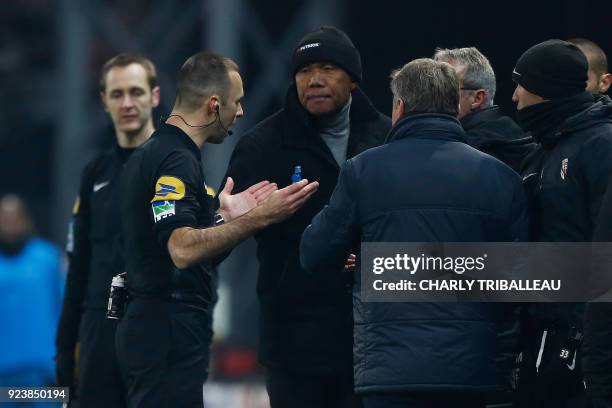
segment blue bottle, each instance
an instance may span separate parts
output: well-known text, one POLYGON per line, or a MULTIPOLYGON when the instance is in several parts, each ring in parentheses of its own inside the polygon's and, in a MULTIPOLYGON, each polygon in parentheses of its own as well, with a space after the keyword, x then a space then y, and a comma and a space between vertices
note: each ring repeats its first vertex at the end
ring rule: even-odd
POLYGON ((295 166, 294 171, 294 172, 291 177, 292 184, 298 182, 302 180, 301 170, 301 166, 295 166))

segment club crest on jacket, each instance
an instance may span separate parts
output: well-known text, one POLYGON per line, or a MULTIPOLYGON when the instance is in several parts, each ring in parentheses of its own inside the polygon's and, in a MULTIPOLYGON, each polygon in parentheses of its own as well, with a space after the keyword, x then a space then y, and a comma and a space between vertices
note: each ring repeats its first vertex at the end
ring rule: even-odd
POLYGON ((568 173, 568 158, 566 158, 562 160, 561 165, 560 175, 562 180, 566 180, 565 179, 568 173))

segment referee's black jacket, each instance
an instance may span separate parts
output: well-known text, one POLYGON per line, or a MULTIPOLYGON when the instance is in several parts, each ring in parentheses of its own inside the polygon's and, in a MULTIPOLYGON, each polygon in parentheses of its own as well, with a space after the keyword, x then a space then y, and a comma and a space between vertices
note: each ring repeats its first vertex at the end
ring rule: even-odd
POLYGON ((179 127, 162 123, 150 139, 134 152, 123 170, 120 207, 129 291, 132 297, 178 301, 197 307, 210 314, 216 300, 216 278, 213 260, 206 260, 183 269, 174 266, 167 249, 167 242, 173 230, 182 227, 202 228, 212 226, 217 201, 208 193, 202 169, 200 149, 179 127))
POLYGON ((67 252, 69 256, 69 266, 63 307, 57 332, 56 343, 58 353, 73 353, 78 339, 79 326, 83 309, 105 310, 107 304, 112 276, 124 271, 124 262, 121 251, 118 194, 119 181, 122 167, 134 149, 123 149, 116 145, 98 156, 87 165, 84 171, 77 199, 73 208, 73 217, 70 224, 67 245, 67 252))

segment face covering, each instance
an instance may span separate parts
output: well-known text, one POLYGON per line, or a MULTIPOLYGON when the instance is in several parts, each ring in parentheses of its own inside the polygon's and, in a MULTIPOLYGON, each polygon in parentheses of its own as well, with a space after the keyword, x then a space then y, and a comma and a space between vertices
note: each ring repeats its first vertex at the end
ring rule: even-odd
POLYGON ((575 96, 547 101, 541 103, 535 104, 517 111, 517 120, 519 124, 526 132, 530 132, 536 142, 545 145, 553 144, 561 135, 556 134, 567 119, 587 108, 593 102, 593 98, 589 93, 585 92, 575 96))

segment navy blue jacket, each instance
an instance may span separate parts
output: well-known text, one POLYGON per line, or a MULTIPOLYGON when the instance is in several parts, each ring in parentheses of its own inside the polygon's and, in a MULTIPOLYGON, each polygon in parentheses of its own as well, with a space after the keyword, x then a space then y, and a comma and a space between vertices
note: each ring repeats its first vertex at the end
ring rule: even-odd
MULTIPOLYGON (((467 145, 465 134, 457 120, 447 115, 431 114, 411 114, 394 125, 386 145, 365 152, 348 161, 343 168, 329 205, 320 212, 303 234, 300 250, 302 266, 307 271, 316 272, 332 265, 340 265, 359 242, 467 242, 523 240, 527 238, 528 224, 525 199, 520 178, 512 169, 496 159, 467 145)), ((357 274, 353 290, 354 308, 354 363, 356 392, 394 392, 436 390, 459 391, 481 391, 495 388, 495 346, 496 332, 494 307, 480 304, 388 303, 361 302, 359 279, 357 274)))

